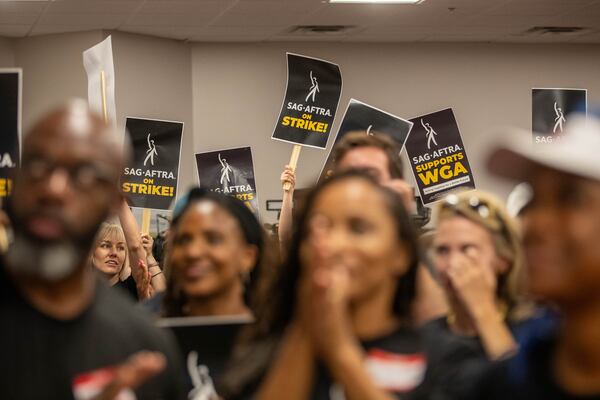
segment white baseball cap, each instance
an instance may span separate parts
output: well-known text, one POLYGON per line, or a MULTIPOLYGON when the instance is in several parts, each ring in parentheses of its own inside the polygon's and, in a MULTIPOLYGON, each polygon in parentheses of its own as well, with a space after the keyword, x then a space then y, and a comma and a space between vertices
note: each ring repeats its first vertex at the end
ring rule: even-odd
POLYGON ((493 146, 488 158, 488 168, 494 174, 518 181, 527 180, 532 169, 540 166, 578 176, 595 180, 600 182, 600 120, 580 115, 571 117, 565 128, 564 133, 552 143, 533 143, 531 131, 516 129, 503 133, 501 139, 493 146))

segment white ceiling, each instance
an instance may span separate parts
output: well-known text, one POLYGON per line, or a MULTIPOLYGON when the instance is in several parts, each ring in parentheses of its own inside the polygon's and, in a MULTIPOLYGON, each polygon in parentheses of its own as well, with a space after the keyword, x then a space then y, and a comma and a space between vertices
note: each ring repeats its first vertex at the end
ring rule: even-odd
POLYGON ((19 37, 102 29, 137 33, 175 39, 203 42, 248 42, 297 40, 308 41, 380 42, 418 42, 422 41, 544 43, 600 43, 600 0, 425 0, 421 5, 376 5, 330 4, 323 0, 56 0, 33 1, 29 0, 12 1, 0 0, 0 36, 19 37), (298 25, 347 25, 353 28, 342 34, 290 34, 289 30, 298 25), (560 35, 525 35, 525 31, 536 26, 576 26, 587 28, 584 33, 560 35))

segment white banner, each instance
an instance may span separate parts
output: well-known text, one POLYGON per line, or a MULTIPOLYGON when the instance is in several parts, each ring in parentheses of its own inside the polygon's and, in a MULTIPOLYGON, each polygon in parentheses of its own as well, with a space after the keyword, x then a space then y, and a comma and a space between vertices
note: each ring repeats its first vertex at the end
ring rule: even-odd
POLYGON ((101 75, 104 71, 105 82, 106 110, 108 122, 112 125, 116 127, 116 109, 114 91, 115 86, 113 58, 111 36, 108 36, 105 40, 83 52, 83 62, 88 78, 88 101, 91 109, 101 115, 103 115, 103 100, 101 75))

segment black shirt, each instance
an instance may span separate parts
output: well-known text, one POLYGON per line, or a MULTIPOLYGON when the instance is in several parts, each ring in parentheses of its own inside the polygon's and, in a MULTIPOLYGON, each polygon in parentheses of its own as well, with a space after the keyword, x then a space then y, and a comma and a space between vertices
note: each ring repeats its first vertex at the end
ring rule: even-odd
POLYGON ((117 288, 127 294, 135 301, 139 301, 136 282, 131 274, 128 278, 123 281, 118 281, 112 288, 117 288))
MULTIPOLYGON (((415 330, 401 328, 386 336, 373 340, 360 342, 366 354, 365 366, 369 375, 378 387, 393 395, 398 399, 429 399, 429 392, 430 388, 427 382, 426 375, 428 362, 420 335, 415 330)), ((329 373, 323 365, 318 365, 311 399, 318 400, 330 400, 343 399, 343 390, 333 382, 329 373)))
POLYGON ((148 318, 134 309, 133 304, 120 293, 107 287, 105 283, 97 281, 93 301, 78 317, 66 321, 54 319, 40 312, 23 299, 6 274, 3 264, 0 268, 0 318, 2 325, 0 332, 0 359, 2 363, 0 378, 0 398, 5 399, 74 399, 74 382, 82 383, 84 374, 122 363, 132 354, 141 350, 161 351, 167 358, 167 367, 162 373, 148 381, 136 391, 137 399, 180 399, 185 397, 182 387, 179 360, 172 337, 154 327, 148 318))
POLYGON ((568 393, 560 387, 555 378, 552 369, 552 358, 556 345, 556 338, 552 335, 537 341, 521 351, 518 355, 511 359, 495 365, 486 372, 468 399, 473 400, 588 400, 600 400, 600 393, 587 396, 579 396, 568 393))
MULTIPOLYGON (((429 399, 429 386, 426 372, 427 368, 427 360, 420 334, 412 329, 401 328, 388 335, 373 340, 361 342, 361 345, 366 353, 365 368, 377 386, 398 398, 404 400, 429 399)), ((239 387, 221 394, 227 399, 251 399, 260 386, 262 380, 265 376, 276 355, 276 347, 279 340, 270 339, 252 346, 254 352, 250 351, 238 361, 246 364, 240 368, 248 371, 232 373, 233 369, 241 369, 234 366, 226 376, 236 378, 234 384, 239 387), (253 363, 261 364, 255 368, 249 367, 253 363), (253 376, 257 378, 246 380, 244 376, 253 376)), ((310 395, 310 400, 332 400, 343 399, 343 390, 332 379, 328 371, 324 365, 320 364, 316 368, 313 387, 310 395)))
POLYGON ((475 383, 480 379, 482 374, 491 363, 487 358, 484 347, 477 336, 465 336, 454 334, 448 325, 446 318, 440 318, 424 324, 421 329, 426 343, 429 360, 429 373, 433 390, 431 396, 431 400, 463 400, 468 393, 472 390, 475 383))

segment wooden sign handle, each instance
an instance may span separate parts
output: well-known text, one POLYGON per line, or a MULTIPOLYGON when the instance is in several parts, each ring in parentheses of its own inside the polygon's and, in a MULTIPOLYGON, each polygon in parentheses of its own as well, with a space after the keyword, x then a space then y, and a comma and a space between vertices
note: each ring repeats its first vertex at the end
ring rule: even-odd
POLYGON ((149 234, 150 230, 151 213, 151 209, 144 208, 142 214, 142 218, 141 233, 144 234, 149 234))
POLYGON ((102 110, 103 114, 104 122, 108 124, 108 117, 106 101, 106 83, 105 72, 101 70, 100 74, 101 80, 101 86, 102 106, 102 110))
MULTIPOLYGON (((292 169, 295 172, 302 147, 301 145, 294 145, 290 159, 289 165, 292 169)), ((289 182, 284 182, 283 186, 283 190, 287 192, 291 189, 291 183, 289 182)))

